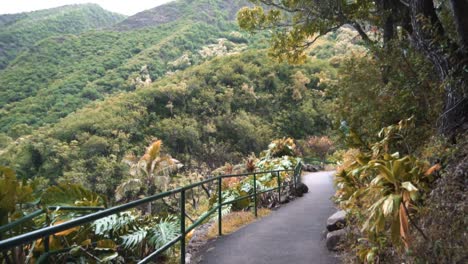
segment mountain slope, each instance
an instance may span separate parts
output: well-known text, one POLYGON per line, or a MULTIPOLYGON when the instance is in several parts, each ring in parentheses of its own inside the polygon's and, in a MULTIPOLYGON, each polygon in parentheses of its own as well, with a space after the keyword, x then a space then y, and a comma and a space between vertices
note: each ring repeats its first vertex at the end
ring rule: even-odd
MULTIPOLYGON (((0 132, 7 132, 14 137, 29 133, 28 125, 33 128, 55 122, 92 101, 101 99, 110 94, 123 91, 131 91, 146 82, 152 82, 165 75, 205 61, 219 52, 228 52, 247 47, 248 38, 237 32, 237 24, 225 17, 221 13, 218 18, 219 23, 212 25, 202 20, 193 20, 187 23, 188 16, 180 16, 175 21, 155 26, 123 31, 105 30, 84 33, 78 36, 64 35, 48 38, 38 43, 20 56, 0 73, 0 132)), ((144 11, 135 17, 148 16, 144 11)), ((250 43, 258 43, 257 39, 251 38, 250 43)), ((155 9, 167 10, 164 5, 155 9)), ((191 2, 204 4, 205 0, 191 2)), ((234 13, 229 8, 228 13, 234 13)))
POLYGON ((81 5, 72 5, 44 10, 17 14, 0 15, 0 70, 6 67, 8 63, 12 60, 24 49, 30 47, 35 43, 41 39, 62 34, 78 34, 88 30, 103 28, 111 26, 125 18, 125 16, 107 11, 95 4, 85 4, 81 5))
POLYGON ((324 99, 318 86, 318 78, 312 76, 324 70, 333 70, 326 62, 317 60, 298 66, 272 62, 264 51, 253 50, 216 58, 167 76, 151 84, 138 87, 135 91, 109 96, 105 100, 93 103, 71 114, 52 125, 38 129, 29 136, 21 137, 0 155, 0 162, 14 166, 21 176, 28 177, 32 175, 43 176, 53 180, 62 179, 80 183, 111 196, 116 186, 127 171, 122 160, 129 153, 139 154, 155 136, 163 140, 166 150, 188 167, 203 162, 211 167, 216 167, 228 161, 239 162, 244 155, 264 149, 272 139, 285 136, 303 137, 307 134, 318 134, 327 127, 321 105, 324 99), (304 81, 304 76, 311 76, 311 82, 304 81))
MULTIPOLYGON (((20 56, 4 70, 0 72, 0 128, 0 163, 14 167, 22 178, 42 176, 54 181, 63 180, 82 183, 102 193, 112 196, 116 186, 129 171, 123 161, 128 154, 139 156, 154 138, 162 139, 165 145, 164 149, 184 164, 186 168, 213 168, 228 162, 238 162, 252 152, 259 153, 273 138, 284 137, 305 138, 309 135, 322 135, 329 125, 327 119, 327 102, 331 99, 327 91, 327 80, 334 81, 339 60, 332 59, 353 49, 345 41, 337 46, 342 33, 333 34, 321 40, 311 53, 314 57, 303 65, 294 66, 272 60, 263 48, 264 34, 253 36, 239 32, 236 24, 229 15, 235 13, 231 5, 225 10, 220 9, 226 1, 184 0, 194 8, 211 2, 215 8, 203 10, 208 14, 216 14, 217 23, 211 23, 201 15, 198 21, 196 15, 182 9, 173 22, 138 25, 135 29, 89 32, 78 35, 64 35, 45 39, 20 56)), ((169 10, 164 5, 154 10, 169 10)), ((151 13, 144 12, 136 17, 146 16, 151 13)), ((136 18, 131 16, 124 24, 136 18)))
POLYGON ((130 30, 157 26, 171 22, 184 20, 185 22, 191 21, 204 22, 212 24, 221 24, 227 21, 231 21, 235 20, 236 15, 239 9, 250 4, 248 0, 232 0, 228 1, 210 0, 177 0, 161 6, 141 12, 128 18, 113 27, 118 30, 130 30))

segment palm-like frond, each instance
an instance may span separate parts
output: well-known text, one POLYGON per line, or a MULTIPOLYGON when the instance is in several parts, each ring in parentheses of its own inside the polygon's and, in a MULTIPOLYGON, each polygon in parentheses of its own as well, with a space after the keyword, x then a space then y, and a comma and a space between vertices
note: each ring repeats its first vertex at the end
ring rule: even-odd
POLYGON ((104 199, 99 195, 77 184, 63 183, 59 183, 58 185, 47 188, 43 194, 41 198, 41 204, 45 206, 66 206, 70 205, 79 206, 98 206, 105 205, 104 199))
POLYGON ((146 165, 146 171, 149 172, 154 170, 154 166, 153 164, 156 159, 160 158, 160 154, 162 145, 162 141, 160 140, 156 140, 148 147, 145 153, 141 159, 141 161, 144 161, 146 165))

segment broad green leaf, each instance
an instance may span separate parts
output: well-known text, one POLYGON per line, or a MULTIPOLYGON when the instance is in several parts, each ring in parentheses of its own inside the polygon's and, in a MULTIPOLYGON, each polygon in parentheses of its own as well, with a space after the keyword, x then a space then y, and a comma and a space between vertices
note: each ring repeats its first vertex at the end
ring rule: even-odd
POLYGON ((392 166, 392 172, 395 178, 400 179, 401 179, 406 172, 405 171, 405 163, 406 159, 404 158, 402 159, 400 159, 393 161, 392 166))
POLYGON ((105 204, 103 198, 97 194, 93 192, 86 189, 80 185, 76 184, 64 183, 60 183, 56 186, 52 186, 46 189, 41 198, 41 204, 44 206, 101 206, 105 204))
POLYGON ((395 183, 395 179, 392 173, 389 169, 389 168, 382 164, 378 163, 374 164, 374 166, 388 182, 395 183))

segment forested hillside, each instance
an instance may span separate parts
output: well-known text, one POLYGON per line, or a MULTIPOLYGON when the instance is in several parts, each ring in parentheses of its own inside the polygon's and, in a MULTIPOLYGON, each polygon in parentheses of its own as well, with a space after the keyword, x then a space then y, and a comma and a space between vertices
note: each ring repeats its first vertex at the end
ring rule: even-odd
POLYGON ((108 27, 124 19, 123 15, 113 13, 105 10, 95 4, 85 4, 83 5, 73 5, 25 13, 0 15, 0 70, 3 69, 23 51, 35 45, 36 42, 47 37, 57 36, 63 34, 78 34, 88 30, 98 29, 108 27))
POLYGON ((311 62, 299 67, 271 63, 263 52, 252 51, 216 59, 164 78, 150 85, 143 85, 133 92, 113 96, 69 115, 53 126, 41 128, 31 135, 19 139, 19 145, 12 146, 9 164, 14 165, 21 175, 39 175, 54 180, 62 176, 100 190, 112 193, 114 188, 110 182, 116 182, 126 174, 121 160, 129 153, 141 153, 149 140, 157 137, 166 142, 167 151, 188 166, 206 162, 212 167, 220 166, 227 161, 238 161, 244 156, 264 149, 272 139, 285 136, 303 138, 308 135, 324 133, 328 125, 324 111, 324 87, 317 87, 318 78, 307 78, 331 67, 324 62, 311 62))
POLYGON ((59 119, 95 100, 102 99, 105 95, 121 91, 133 91, 139 85, 152 82, 165 75, 197 64, 221 53, 237 52, 246 48, 249 41, 251 47, 259 45, 258 37, 247 39, 247 34, 239 33, 231 15, 239 5, 228 5, 226 10, 220 8, 224 6, 210 5, 205 16, 199 15, 204 6, 199 6, 200 2, 196 1, 184 9, 177 9, 176 13, 166 12, 166 5, 137 14, 116 25, 117 29, 131 25, 135 29, 118 32, 114 29, 89 32, 78 35, 63 35, 43 39, 21 55, 8 67, 0 72, 0 131, 5 132, 10 131, 10 136, 17 137, 45 124, 55 123, 59 119), (142 24, 136 21, 148 21, 161 14, 175 18, 169 23, 142 24), (215 24, 206 21, 210 15, 219 16, 215 24))
MULTIPOLYGON (((425 263, 438 262, 462 263, 466 258, 466 194, 468 106, 467 101, 468 21, 462 14, 468 7, 458 0, 445 1, 435 6, 433 1, 419 0, 363 1, 177 0, 125 18, 92 4, 68 6, 47 10, 0 16, 0 224, 5 224, 37 209, 52 205, 106 206, 149 196, 204 179, 211 175, 291 169, 305 160, 319 167, 328 161, 337 162, 334 180, 337 191, 333 199, 347 217, 339 248, 344 250, 343 259, 350 263, 425 263)), ((55 234, 64 238, 54 244, 60 253, 52 259, 80 262, 115 259, 137 261, 178 236, 178 204, 163 199, 144 208, 137 208, 55 234), (80 252, 73 256, 63 249, 74 243, 80 252)), ((220 215, 235 211, 248 211, 258 199, 236 200, 241 196, 291 181, 291 175, 284 171, 275 178, 271 171, 258 179, 255 173, 246 177, 220 180, 216 194, 203 184, 196 190, 186 190, 188 213, 199 217, 218 208, 220 215), (239 202, 230 206, 214 208, 221 198, 239 202)), ((47 216, 7 234, 12 236, 74 218, 81 214, 46 211, 47 216)), ((14 250, 6 251, 6 257, 37 258, 44 249, 39 240, 35 254, 13 254, 14 250)), ((274 197, 260 196, 261 206, 275 206, 274 197)), ((25 245, 21 250, 34 252, 25 245)))
POLYGON ((355 34, 346 29, 324 39, 312 52, 316 56, 299 67, 277 62, 267 57, 265 34, 250 35, 240 32, 235 20, 235 13, 246 1, 177 1, 132 16, 109 29, 87 32, 77 35, 62 35, 41 40, 0 73, 1 100, 0 119, 1 128, 2 162, 15 168, 20 177, 42 176, 53 181, 70 180, 110 195, 129 169, 122 161, 129 154, 139 155, 153 138, 159 138, 165 142, 165 150, 181 161, 187 169, 205 166, 215 168, 227 162, 237 162, 247 155, 261 151, 275 138, 288 137, 303 139, 311 135, 323 135, 330 125, 328 113, 330 98, 327 94, 325 80, 335 80, 339 60, 330 61, 359 48, 348 40, 355 34), (333 43, 342 43, 337 47, 332 49, 333 43))

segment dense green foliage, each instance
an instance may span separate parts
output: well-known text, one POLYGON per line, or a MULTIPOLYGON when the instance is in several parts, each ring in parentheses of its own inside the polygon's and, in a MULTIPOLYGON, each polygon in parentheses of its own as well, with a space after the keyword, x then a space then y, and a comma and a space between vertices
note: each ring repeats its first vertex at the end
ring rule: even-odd
MULTIPOLYGON (((209 173, 225 173, 290 168, 298 162, 295 143, 306 157, 326 161, 335 149, 334 159, 344 159, 337 175, 337 202, 349 211, 351 260, 372 263, 381 260, 392 262, 423 261, 432 256, 413 253, 414 248, 426 253, 436 247, 445 257, 454 251, 438 243, 444 239, 429 235, 431 223, 419 228, 418 221, 424 222, 424 213, 439 215, 435 210, 428 210, 429 202, 439 201, 444 188, 444 163, 451 161, 452 149, 457 150, 450 142, 463 142, 466 98, 466 67, 460 64, 464 55, 463 38, 457 39, 450 24, 455 22, 445 4, 436 13, 432 1, 412 0, 406 5, 400 1, 251 1, 271 6, 245 8, 237 15, 240 26, 250 31, 267 28, 272 31, 253 35, 242 32, 233 20, 238 9, 249 3, 245 1, 197 0, 179 0, 138 14, 116 24, 118 18, 105 13, 79 29, 43 35, 60 19, 54 15, 57 10, 0 17, 0 23, 7 29, 28 20, 26 15, 53 16, 52 22, 36 23, 43 29, 24 51, 10 51, 0 73, 0 164, 13 168, 18 176, 2 166, 1 199, 10 199, 0 207, 2 224, 18 217, 16 209, 40 196, 57 204, 82 203, 79 197, 68 198, 63 189, 68 187, 92 196, 87 200, 102 204, 101 195, 108 197, 110 203, 133 200, 203 179, 209 173), (37 194, 48 183, 59 186, 46 189, 53 195, 37 194), (272 49, 266 51, 265 39, 272 37, 272 49), (450 137, 436 137, 436 127, 450 137), (448 35, 439 33, 439 26, 448 28, 448 35), (103 26, 108 28, 98 31, 85 31, 103 26), (425 10, 418 10, 422 1, 427 4, 425 10), (258 158, 252 155, 268 147, 258 158), (285 60, 302 64, 289 65, 285 60), (396 10, 404 11, 397 17, 396 10), (412 20, 405 24, 403 18, 412 20)), ((121 255, 139 258, 177 235, 174 219, 166 216, 177 211, 177 203, 168 199, 119 216, 103 219, 83 229, 68 231, 60 235, 80 234, 79 258, 87 258, 82 252, 95 250, 88 244, 98 240, 108 253, 104 258, 116 258, 121 255)), ((187 203, 187 214, 198 216, 216 203, 216 195, 203 188, 190 191, 191 201, 187 203)), ((234 199, 253 191, 252 177, 226 179, 222 188, 223 199, 234 199)), ((95 6, 86 5, 66 18, 80 25, 81 18, 89 16, 95 6)), ((257 179, 259 189, 275 186, 277 180, 270 174, 257 179)), ((245 199, 222 211, 249 209, 252 201, 245 199)), ((453 178, 458 179, 463 176, 452 163, 453 178)), ((271 197, 265 195, 259 203, 271 205, 271 197)), ((462 193, 459 185, 446 185, 462 193)), ((285 173, 280 179, 289 181, 285 173)), ((461 218, 451 217, 459 224, 461 218)), ((452 204, 461 204, 461 198, 452 204)))
POLYGON ((66 34, 78 34, 90 30, 108 27, 124 19, 123 15, 112 13, 103 9, 99 6, 94 4, 85 4, 83 5, 73 5, 50 9, 31 12, 7 15, 0 15, 0 70, 5 68, 18 55, 24 50, 33 47, 36 42, 44 38, 66 34))
MULTIPOLYGON (((56 252, 47 257, 49 261, 58 262, 66 259, 70 263, 119 261, 138 261, 177 238, 180 233, 180 218, 176 217, 170 203, 162 198, 145 206, 132 209, 58 232, 49 238, 49 249, 56 252)), ((46 187, 49 183, 42 178, 20 182, 16 177, 14 171, 5 167, 0 167, 0 209, 2 225, 12 222, 40 208, 44 209, 42 213, 20 225, 5 232, 10 237, 45 226, 54 226, 85 214, 91 208, 83 209, 87 206, 107 207, 106 201, 111 200, 88 190, 77 184, 63 183, 46 187), (73 206, 75 207, 61 210, 60 206, 73 206), (59 206, 52 210, 49 206, 59 206)), ((143 195, 152 195, 162 185, 160 177, 166 179, 168 183, 172 183, 180 178, 162 172, 173 164, 171 157, 161 153, 162 142, 158 140, 150 145, 142 157, 132 159, 137 161, 132 179, 144 181, 144 185, 137 188, 145 188, 143 195)), ((284 138, 272 142, 265 151, 260 154, 260 159, 251 159, 253 166, 238 165, 239 172, 274 170, 292 170, 301 160, 295 156, 297 152, 292 138, 284 138)), ((185 225, 206 214, 205 208, 213 206, 216 201, 215 189, 216 184, 207 184, 211 191, 202 191, 198 188, 192 188, 186 191, 193 198, 185 200, 186 214, 185 225)), ((226 178, 221 188, 225 202, 253 192, 253 176, 226 178)), ((17 247, 15 252, 7 250, 2 258, 18 262, 37 261, 46 251, 42 238, 22 247, 17 247)), ((291 188, 286 186, 292 181, 292 173, 282 172, 279 174, 269 173, 257 178, 257 191, 278 187, 281 181, 283 196, 291 188)), ((232 210, 247 210, 254 205, 253 198, 247 198, 232 205, 226 205, 222 209, 226 214, 232 210)), ((258 207, 267 206, 267 201, 278 198, 274 195, 267 193, 259 195, 258 207)), ((115 194, 121 196, 128 190, 128 180, 122 182, 115 194), (118 190, 122 187, 127 190, 118 190)), ((198 180, 192 175, 186 175, 185 179, 198 180)), ((174 253, 178 251, 172 248, 164 253, 174 253)), ((131 198, 136 199, 137 191, 131 198)), ((158 261, 165 257, 160 255, 158 261)))
MULTIPOLYGON (((0 121, 3 133, 11 130, 15 131, 14 127, 23 124, 34 127, 49 123, 55 123, 61 118, 95 100, 101 99, 107 94, 119 91, 130 91, 147 81, 158 79, 171 69, 176 68, 167 63, 175 60, 186 52, 195 52, 204 44, 212 42, 223 35, 217 29, 205 24, 195 24, 190 26, 169 25, 153 29, 120 33, 116 32, 94 32, 82 34, 78 37, 70 35, 46 39, 39 43, 32 49, 18 58, 16 62, 1 72, 0 87, 4 88, 1 93, 1 106, 0 121), (178 48, 173 48, 176 43, 178 48)), ((14 138, 17 134, 11 133, 14 138)), ((28 132, 24 131, 20 135, 28 132)))
POLYGON ((114 96, 69 115, 52 126, 39 129, 30 136, 22 137, 18 145, 12 145, 5 157, 8 164, 15 166, 21 176, 41 175, 54 180, 62 176, 66 179, 82 183, 101 192, 111 192, 125 173, 125 166, 121 161, 128 153, 141 154, 143 149, 154 136, 162 139, 170 153, 188 167, 192 166, 191 162, 204 162, 213 167, 221 165, 228 161, 237 161, 250 152, 260 152, 274 137, 291 136, 299 138, 314 134, 321 134, 327 127, 327 121, 323 118, 322 108, 325 98, 320 94, 315 80, 303 85, 298 79, 318 73, 328 66, 325 62, 311 62, 294 68, 283 64, 272 64, 266 56, 255 51, 215 59, 211 61, 164 78, 149 86, 141 87, 135 91, 114 96), (293 97, 297 85, 301 90, 301 99, 293 97))
MULTIPOLYGON (((237 32, 238 28, 232 21, 235 12, 244 1, 235 1, 227 5, 219 2, 208 7, 204 0, 192 2, 181 9, 169 8, 173 5, 186 5, 182 0, 132 16, 111 28, 95 31, 90 31, 77 35, 66 34, 45 36, 37 35, 39 42, 31 40, 27 43, 35 43, 20 55, 7 68, 0 72, 0 132, 7 132, 13 138, 29 133, 33 129, 46 124, 55 123, 61 118, 93 101, 102 99, 108 94, 123 91, 132 91, 138 87, 152 82, 166 75, 200 63, 214 56, 243 50, 250 41, 251 47, 261 47, 260 37, 249 38, 244 34, 237 32), (162 15, 172 17, 167 22, 155 19, 162 15), (215 16, 217 23, 212 23, 215 16), (122 30, 129 27, 133 30, 122 30)), ((88 9, 97 7, 93 5, 83 5, 75 8, 80 17, 66 16, 71 21, 79 25, 81 16, 86 17, 88 9)), ((39 11, 54 15, 62 9, 39 11)), ((107 14, 95 15, 101 20, 105 20, 107 14)), ((45 20, 45 26, 53 23, 45 20)), ((80 33, 72 31, 62 33, 80 33)))
POLYGON ((452 209, 457 212, 464 210, 459 205, 466 201, 466 185, 459 182, 467 175, 460 172, 460 168, 466 168, 466 138, 468 103, 466 62, 468 51, 468 19, 463 14, 468 7, 466 1, 399 0, 371 1, 297 1, 251 0, 258 6, 242 9, 238 16, 239 26, 250 31, 267 28, 272 29, 271 53, 280 59, 301 63, 308 55, 329 59, 332 64, 336 63, 340 66, 335 80, 320 75, 320 85, 327 84, 326 94, 332 98, 330 117, 335 129, 334 137, 339 148, 349 149, 344 156, 344 162, 336 176, 338 191, 336 197, 340 206, 347 210, 349 224, 345 255, 350 263, 407 263, 458 262, 467 256, 456 252, 468 242, 459 233, 465 234, 462 218, 442 209, 441 204, 453 204, 452 209), (308 48, 315 45, 324 46, 318 37, 331 38, 335 32, 353 27, 358 36, 347 41, 364 43, 367 49, 340 55, 331 49, 316 49, 310 52, 308 48), (441 212, 447 213, 453 222, 436 225, 433 219, 442 216, 441 212), (413 124, 406 128, 409 119, 413 124), (445 190, 457 190, 453 194, 445 190), (452 238, 446 238, 448 234, 454 234, 452 238))

